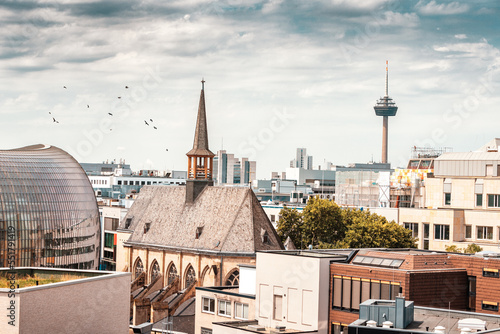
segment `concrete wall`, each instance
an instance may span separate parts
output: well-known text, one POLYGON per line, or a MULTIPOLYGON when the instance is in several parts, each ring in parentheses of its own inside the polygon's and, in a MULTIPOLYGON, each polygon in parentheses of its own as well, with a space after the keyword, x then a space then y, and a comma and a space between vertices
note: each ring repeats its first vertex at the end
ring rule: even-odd
POLYGON ((254 295, 256 294, 256 267, 252 267, 243 265, 240 265, 239 289, 239 292, 243 294, 247 294, 254 295))
POLYGON ((308 331, 317 330, 321 334, 326 334, 328 330, 328 295, 323 292, 329 290, 329 259, 273 253, 257 253, 257 271, 256 318, 261 326, 274 327, 280 324, 292 329, 308 331), (282 296, 282 319, 275 319, 274 314, 276 305, 274 301, 275 295, 282 296))
MULTIPOLYGON (((130 293, 130 274, 126 273, 113 274, 24 288, 16 289, 17 325, 14 329, 4 321, 0 322, 0 333, 124 333, 128 333, 129 321, 130 293)), ((6 303, 10 302, 7 289, 0 289, 0 305, 3 310, 7 308, 6 303)))

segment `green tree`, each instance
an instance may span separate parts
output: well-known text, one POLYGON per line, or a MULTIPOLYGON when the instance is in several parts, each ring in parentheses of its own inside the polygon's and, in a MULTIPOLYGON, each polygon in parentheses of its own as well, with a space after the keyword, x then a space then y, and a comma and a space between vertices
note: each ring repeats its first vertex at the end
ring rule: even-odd
POLYGON ((311 245, 316 248, 321 243, 333 245, 345 236, 346 228, 342 218, 341 208, 333 201, 312 197, 308 202, 303 211, 303 223, 302 227, 304 247, 311 245))
POLYGON ((446 252, 455 253, 462 253, 462 249, 457 247, 456 245, 445 245, 445 250, 446 252))
POLYGON ((478 253, 476 252, 480 252, 484 249, 483 248, 473 243, 471 243, 464 249, 464 253, 473 254, 478 253))
POLYGON ((307 248, 309 244, 316 248, 416 248, 415 240, 412 236, 411 231, 393 222, 388 222, 384 217, 371 213, 367 210, 351 209, 341 209, 335 202, 314 197, 310 199, 302 212, 285 207, 281 212, 281 217, 278 223, 277 230, 278 234, 284 242, 289 235, 297 248, 307 248))
POLYGON ((290 237, 296 248, 301 248, 302 224, 303 226, 302 217, 302 213, 295 209, 284 207, 280 212, 280 218, 277 225, 277 234, 281 239, 284 244, 288 236, 290 237))
POLYGON ((388 222, 386 218, 370 212, 367 210, 352 209, 344 213, 345 218, 349 226, 341 246, 344 248, 416 248, 415 240, 412 236, 411 231, 396 223, 394 221, 388 222))

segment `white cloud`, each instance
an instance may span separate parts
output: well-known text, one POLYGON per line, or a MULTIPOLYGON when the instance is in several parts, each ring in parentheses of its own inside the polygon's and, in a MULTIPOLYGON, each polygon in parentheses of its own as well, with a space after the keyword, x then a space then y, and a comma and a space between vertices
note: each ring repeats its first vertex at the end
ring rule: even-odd
POLYGON ((466 39, 467 37, 467 35, 465 34, 456 34, 454 37, 457 39, 466 39))
POLYGON ((453 2, 444 4, 437 4, 435 0, 433 0, 425 4, 422 0, 415 6, 422 15, 452 15, 466 13, 469 9, 469 5, 465 4, 461 4, 457 2, 453 2))

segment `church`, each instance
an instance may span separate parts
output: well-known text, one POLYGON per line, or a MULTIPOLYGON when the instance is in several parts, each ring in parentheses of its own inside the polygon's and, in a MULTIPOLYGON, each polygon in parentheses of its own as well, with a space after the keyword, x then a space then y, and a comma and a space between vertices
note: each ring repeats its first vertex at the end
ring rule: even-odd
POLYGON ((144 186, 117 230, 117 270, 132 272, 133 309, 134 323, 145 321, 156 321, 174 311, 172 297, 167 297, 182 290, 185 295, 178 300, 186 300, 191 291, 194 297, 194 286, 205 286, 239 285, 239 264, 255 265, 256 251, 285 249, 282 243, 252 190, 248 187, 231 187, 213 186, 212 174, 214 154, 209 150, 204 90, 204 80, 202 82, 193 147, 187 154, 188 160, 188 179, 185 186, 144 186), (156 312, 154 308, 164 311, 156 312))

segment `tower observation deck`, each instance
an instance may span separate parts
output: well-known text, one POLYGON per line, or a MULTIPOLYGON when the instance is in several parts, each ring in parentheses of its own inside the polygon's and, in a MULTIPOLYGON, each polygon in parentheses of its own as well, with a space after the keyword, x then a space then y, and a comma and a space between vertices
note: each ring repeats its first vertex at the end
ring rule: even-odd
POLYGON ((382 158, 382 163, 387 163, 388 157, 388 117, 396 115, 398 108, 392 98, 389 97, 388 92, 388 61, 386 61, 386 66, 385 89, 385 95, 379 99, 374 107, 375 112, 376 116, 382 116, 383 118, 382 158))

